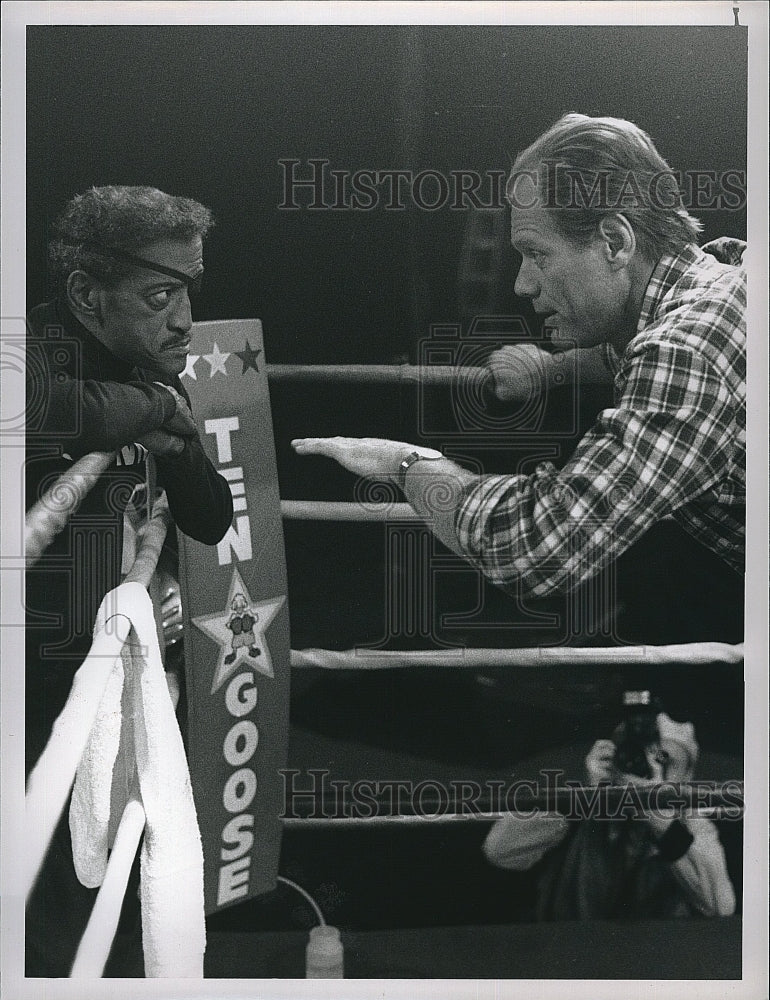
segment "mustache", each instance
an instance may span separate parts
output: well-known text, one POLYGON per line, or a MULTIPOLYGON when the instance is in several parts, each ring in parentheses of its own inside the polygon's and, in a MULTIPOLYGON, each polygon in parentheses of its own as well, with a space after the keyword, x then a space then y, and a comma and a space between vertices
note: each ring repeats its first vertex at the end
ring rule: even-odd
POLYGON ((178 336, 172 336, 163 341, 161 347, 165 350, 173 350, 179 348, 189 349, 191 342, 191 338, 187 336, 180 337, 178 336))

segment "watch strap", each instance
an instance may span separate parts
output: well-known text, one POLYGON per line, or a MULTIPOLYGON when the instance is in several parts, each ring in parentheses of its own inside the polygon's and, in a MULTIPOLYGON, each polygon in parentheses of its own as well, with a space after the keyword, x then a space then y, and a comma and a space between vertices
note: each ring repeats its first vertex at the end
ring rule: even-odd
POLYGON ((403 493, 405 489, 406 474, 413 464, 419 461, 435 461, 444 456, 428 456, 421 454, 417 451, 413 451, 400 462, 398 470, 398 484, 403 493))

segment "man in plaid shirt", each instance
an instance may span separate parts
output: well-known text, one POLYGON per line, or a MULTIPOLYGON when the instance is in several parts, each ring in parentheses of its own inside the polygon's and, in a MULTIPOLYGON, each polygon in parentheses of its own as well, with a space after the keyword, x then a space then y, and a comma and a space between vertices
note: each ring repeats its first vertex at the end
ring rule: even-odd
MULTIPOLYGON (((446 544, 478 566, 491 581, 525 597, 567 592, 600 572, 657 522, 670 516, 739 575, 743 572, 745 503, 745 337, 746 275, 741 263, 744 244, 723 238, 700 249, 695 241, 701 225, 684 209, 676 178, 645 133, 627 121, 567 114, 517 158, 506 190, 512 206, 512 242, 523 258, 514 291, 529 300, 558 338, 579 347, 578 354, 602 354, 614 371, 615 405, 601 413, 562 469, 544 461, 531 475, 474 475, 430 449, 376 439, 304 439, 293 443, 297 452, 326 454, 360 476, 389 476, 399 481, 409 502, 446 544)), ((512 398, 516 352, 527 352, 546 372, 554 357, 531 345, 495 351, 489 363, 499 397, 512 398)))

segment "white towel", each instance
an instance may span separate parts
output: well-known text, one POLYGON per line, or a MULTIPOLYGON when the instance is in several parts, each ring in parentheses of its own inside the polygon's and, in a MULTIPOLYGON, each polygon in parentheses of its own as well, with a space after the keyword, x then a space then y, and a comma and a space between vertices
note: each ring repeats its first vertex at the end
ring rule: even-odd
MULTIPOLYGON (((145 973, 147 977, 202 977, 205 933, 202 848, 185 753, 164 673, 151 600, 143 585, 128 582, 115 590, 112 610, 130 618, 133 627, 122 654, 122 665, 117 663, 109 679, 88 744, 77 773, 69 812, 76 872, 83 885, 100 886, 106 869, 107 854, 132 787, 137 781, 147 820, 141 856, 141 901, 145 973)), ((97 621, 95 631, 105 624, 97 621)))

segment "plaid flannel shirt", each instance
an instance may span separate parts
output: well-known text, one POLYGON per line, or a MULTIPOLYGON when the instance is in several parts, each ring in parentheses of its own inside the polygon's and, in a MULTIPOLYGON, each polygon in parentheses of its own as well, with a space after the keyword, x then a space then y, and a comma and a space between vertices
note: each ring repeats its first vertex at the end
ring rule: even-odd
POLYGON ((744 566, 745 530, 745 339, 746 273, 741 264, 745 243, 723 238, 701 249, 691 243, 676 255, 664 255, 658 262, 646 290, 636 332, 616 366, 614 408, 603 410, 561 471, 549 462, 539 463, 533 475, 483 476, 466 490, 455 516, 455 530, 464 553, 493 582, 535 597, 568 590, 597 574, 664 516, 673 516, 683 528, 741 574, 744 566))

